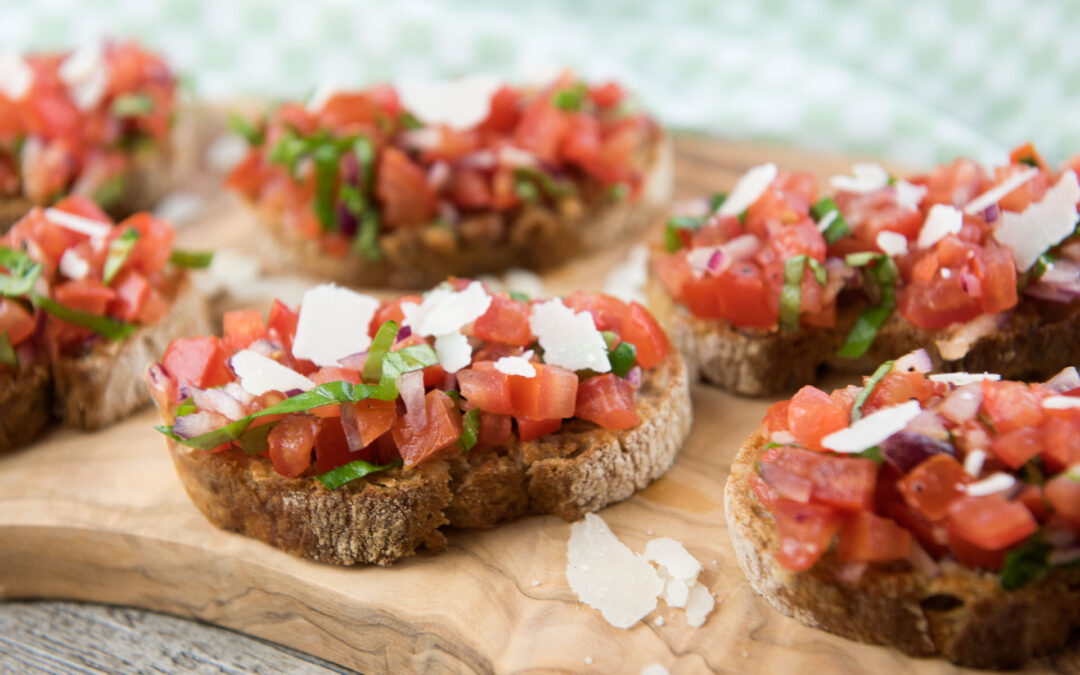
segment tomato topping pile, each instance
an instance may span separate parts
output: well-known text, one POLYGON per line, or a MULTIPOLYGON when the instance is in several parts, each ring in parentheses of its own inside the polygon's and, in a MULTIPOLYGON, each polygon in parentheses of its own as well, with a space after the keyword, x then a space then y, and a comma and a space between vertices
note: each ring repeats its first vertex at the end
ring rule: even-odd
POLYGON ((85 345, 100 335, 110 339, 124 338, 131 326, 155 324, 167 313, 176 280, 170 269, 174 231, 170 223, 146 213, 138 213, 116 224, 90 199, 68 195, 50 209, 35 207, 0 238, 0 273, 26 281, 27 285, 17 296, 0 299, 0 332, 13 347, 35 338, 36 313, 45 312, 44 339, 52 354, 66 353, 85 345))
POLYGON ((6 94, 0 89, 0 197, 21 196, 43 206, 70 192, 90 198, 107 208, 123 194, 125 175, 140 152, 166 146, 176 107, 175 99, 176 79, 162 59, 132 42, 107 42, 88 44, 71 53, 27 55, 18 68, 26 76, 27 86, 6 94))
POLYGON ((392 86, 375 86, 364 90, 332 93, 324 102, 283 104, 258 123, 241 125, 252 147, 246 158, 231 172, 226 184, 260 207, 279 214, 284 225, 300 236, 318 239, 324 252, 341 257, 352 251, 375 260, 380 254, 378 236, 396 229, 437 224, 453 228, 471 215, 516 210, 531 202, 555 203, 565 199, 635 198, 640 192, 659 128, 647 115, 626 111, 624 92, 614 82, 591 87, 568 74, 541 88, 499 87, 490 98, 487 117, 470 126, 426 123, 406 107, 392 86))
MULTIPOLYGON (((640 423, 636 399, 645 372, 665 362, 671 349, 667 338, 650 312, 636 302, 627 303, 608 295, 577 293, 558 301, 527 300, 518 294, 490 293, 479 283, 455 279, 422 296, 407 296, 379 301, 366 331, 371 345, 322 367, 307 359, 310 337, 303 336, 305 306, 296 311, 276 301, 266 320, 258 311, 238 310, 224 314, 224 335, 175 339, 147 377, 153 394, 166 416, 176 415, 170 432, 176 440, 210 452, 234 451, 266 455, 279 475, 316 476, 332 489, 352 466, 375 472, 400 463, 405 470, 466 452, 508 452, 508 444, 535 440, 571 424, 576 430, 599 427, 617 433, 640 423), (574 330, 582 341, 594 340, 609 364, 573 370, 543 356, 575 345, 546 342, 540 304, 566 315, 566 330, 574 330), (459 321, 469 357, 460 362, 439 338, 418 333, 433 315, 444 326, 473 302, 474 313, 459 321), (320 391, 337 391, 343 387, 368 388, 366 395, 298 403, 320 391), (221 433, 226 424, 257 415, 237 434, 221 433), (253 381, 273 369, 282 382, 258 386, 253 381), (237 358, 264 362, 255 374, 237 365, 237 358), (288 400, 291 410, 279 414, 267 409, 288 400)), ((322 311, 313 304, 308 319, 322 311)), ((334 315, 337 306, 329 306, 323 314, 334 315)))
MULTIPOLYGON (((654 256, 655 272, 670 294, 696 318, 726 320, 742 328, 769 329, 835 325, 841 296, 863 296, 870 305, 898 311, 908 321, 924 329, 941 329, 1015 307, 1023 290, 1044 299, 1070 302, 1080 294, 1080 249, 1070 227, 1065 239, 1051 247, 1034 267, 1019 269, 1012 247, 999 242, 994 233, 1009 214, 1014 215, 1043 200, 1049 190, 1071 167, 1068 163, 1059 171, 1050 170, 1029 144, 1013 151, 1009 164, 987 171, 969 160, 960 160, 906 180, 891 177, 881 167, 857 165, 855 177, 834 177, 832 196, 820 197, 813 174, 779 172, 742 211, 724 210, 725 195, 718 195, 696 215, 678 215, 667 224, 666 251, 654 256), (965 210, 976 198, 1009 181, 1022 180, 1011 192, 1005 187, 965 210), (1043 278, 1048 267, 1058 271, 1043 278)), ((849 355, 860 356, 868 342, 849 355)), ((742 184, 732 195, 746 194, 742 184)))
POLYGON ((770 406, 761 430, 770 441, 760 453, 749 486, 775 518, 780 538, 777 561, 795 571, 810 569, 831 549, 840 563, 883 563, 915 559, 919 549, 937 558, 951 557, 967 566, 1000 571, 1005 588, 1020 586, 1052 568, 1058 555, 1072 551, 1080 539, 1080 375, 1071 367, 1047 383, 1029 384, 967 374, 931 376, 915 371, 900 371, 894 367, 880 378, 866 378, 868 393, 852 386, 829 394, 807 385, 790 400, 770 406), (860 453, 830 452, 827 437, 854 424, 853 418, 889 410, 915 400, 919 406, 904 428, 860 453), (858 414, 853 416, 854 401, 863 402, 858 414))

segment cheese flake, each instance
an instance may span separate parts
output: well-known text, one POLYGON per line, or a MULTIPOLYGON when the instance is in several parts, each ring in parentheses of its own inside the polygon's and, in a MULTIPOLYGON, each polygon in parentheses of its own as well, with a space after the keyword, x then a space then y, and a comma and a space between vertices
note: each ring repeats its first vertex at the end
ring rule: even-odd
POLYGON ((902 179, 896 182, 894 187, 896 203, 900 208, 908 210, 917 210, 922 200, 928 192, 928 189, 924 186, 914 184, 902 179))
POLYGON ((333 97, 339 93, 339 89, 335 82, 331 81, 323 81, 314 92, 306 104, 306 108, 309 113, 318 114, 333 97))
POLYGON ((453 373, 466 367, 471 363, 472 353, 472 348, 466 336, 459 332, 436 336, 434 343, 434 348, 440 365, 449 373, 453 373))
POLYGON ((20 101, 31 89, 34 79, 34 71, 19 54, 12 52, 5 52, 0 55, 0 94, 12 102, 20 101))
POLYGON ((930 210, 920 230, 917 242, 918 248, 923 249, 930 248, 946 236, 959 233, 963 225, 963 214, 953 206, 939 204, 935 204, 930 210))
POLYGON ((555 299, 533 305, 529 319, 530 328, 544 351, 544 362, 572 370, 591 370, 598 373, 610 372, 610 367, 605 342, 592 317, 588 312, 575 312, 564 305, 561 299, 555 299))
POLYGON ((367 350, 370 346, 369 326, 379 305, 378 300, 329 283, 316 286, 305 292, 302 300, 292 352, 297 359, 309 359, 318 366, 336 365, 339 359, 367 350))
POLYGON ((1010 176, 1000 184, 988 190, 970 201, 964 208, 964 213, 971 215, 979 214, 989 207, 997 203, 1003 198, 1035 177, 1039 172, 1038 167, 1030 167, 1025 170, 1010 176))
POLYGON ((1013 487, 1016 483, 1016 479, 1012 475, 1001 472, 997 472, 982 480, 966 485, 966 492, 969 496, 976 497, 986 496, 1007 490, 1013 487))
POLYGON ((396 87, 403 107, 423 122, 429 124, 444 124, 457 130, 466 130, 476 126, 486 118, 490 110, 491 100, 501 83, 491 75, 475 75, 454 80, 435 82, 428 82, 416 80, 404 80, 399 82, 396 87))
POLYGON ((663 582, 655 569, 643 556, 635 554, 613 534, 603 519, 593 514, 586 514, 584 520, 573 523, 568 545, 567 579, 571 588, 581 601, 599 610, 605 619, 617 628, 630 628, 657 607, 657 597, 663 589, 663 582))
POLYGON ((777 177, 779 168, 773 163, 767 163, 750 169, 740 178, 731 192, 716 212, 722 216, 737 216, 756 202, 777 177))
POLYGON ((532 378, 536 376, 536 369, 530 361, 531 355, 531 351, 521 356, 509 356, 499 358, 495 363, 494 368, 498 371, 508 375, 514 375, 528 378, 532 378))
POLYGON ((685 548, 681 542, 668 537, 663 537, 649 541, 645 548, 644 555, 646 559, 664 568, 672 578, 679 579, 693 583, 696 579, 701 570, 701 565, 685 548))
POLYGON ((916 401, 909 401, 899 405, 880 409, 860 419, 849 427, 825 436, 822 440, 823 447, 841 453, 858 453, 877 445, 901 430, 921 412, 920 404, 916 401))
POLYGON ((685 607, 687 618, 687 624, 692 627, 699 627, 703 625, 707 617, 715 607, 715 600, 707 588, 699 582, 695 584, 690 590, 685 607))
POLYGON ((882 252, 891 257, 908 254, 908 242, 906 237, 902 234, 886 230, 879 232, 876 238, 876 244, 882 252))
POLYGON ((977 478, 981 473, 987 457, 986 451, 979 449, 973 449, 967 453, 964 459, 963 467, 966 473, 977 478))
POLYGON ((833 176, 830 180, 831 187, 835 190, 856 193, 868 193, 887 187, 889 182, 889 174, 884 168, 875 163, 858 163, 852 166, 852 176, 842 175, 833 176))
POLYGON ((103 239, 108 236, 112 228, 109 224, 103 222, 80 216, 55 208, 49 208, 45 210, 45 218, 51 223, 88 236, 94 239, 103 239))
POLYGON ((104 96, 108 84, 109 74, 103 43, 99 40, 94 40, 81 46, 64 59, 58 70, 58 77, 66 86, 73 101, 80 110, 88 110, 97 106, 104 96))
POLYGON ((987 372, 981 373, 975 373, 960 372, 956 373, 938 373, 929 375, 928 379, 935 382, 941 382, 953 385, 957 387, 986 380, 991 381, 997 381, 1001 379, 1001 375, 987 372))
POLYGON ((75 249, 71 248, 64 251, 59 262, 59 269, 62 274, 69 279, 76 280, 80 280, 85 279, 89 272, 89 264, 87 260, 79 254, 75 249))
POLYGON ((231 356, 230 365, 240 380, 241 387, 250 394, 257 396, 270 391, 286 392, 297 389, 304 391, 312 390, 316 385, 312 380, 270 358, 249 349, 244 349, 231 356))
POLYGON ((1080 408, 1080 398, 1070 396, 1058 395, 1056 396, 1050 396, 1042 400, 1042 407, 1046 409, 1057 410, 1062 410, 1076 408, 1080 408))
POLYGON ((1071 169, 1065 172, 1054 186, 1048 190, 1042 201, 1030 205, 1020 214, 1003 211, 1000 224, 994 231, 994 236, 997 241, 1012 248, 1018 270, 1022 273, 1030 269, 1044 252, 1061 241, 1072 233, 1080 216, 1075 205, 1080 201, 1080 188, 1075 171, 1071 169))
POLYGON ((456 291, 445 286, 437 288, 428 293, 420 304, 412 303, 402 303, 402 310, 405 315, 404 324, 410 326, 415 334, 426 337, 451 334, 459 331, 466 325, 476 320, 488 310, 492 301, 481 283, 473 281, 463 291, 456 291))

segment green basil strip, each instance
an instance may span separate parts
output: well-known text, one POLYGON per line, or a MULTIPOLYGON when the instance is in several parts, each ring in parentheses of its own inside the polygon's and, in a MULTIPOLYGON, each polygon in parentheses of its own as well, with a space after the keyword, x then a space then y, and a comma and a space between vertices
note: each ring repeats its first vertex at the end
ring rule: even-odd
POLYGON ((188 397, 179 404, 174 414, 174 417, 178 417, 191 414, 197 411, 197 408, 194 403, 192 397, 188 397))
POLYGON ((332 142, 315 147, 313 158, 315 168, 316 188, 314 209, 323 231, 331 231, 335 229, 335 205, 334 200, 338 174, 338 167, 340 154, 338 150, 332 142))
POLYGON ((851 413, 850 420, 853 423, 863 416, 862 409, 871 394, 878 384, 892 369, 894 362, 890 360, 885 362, 878 367, 865 383, 863 388, 855 398, 851 413))
POLYGON ((87 313, 69 308, 51 299, 36 293, 31 293, 31 299, 33 304, 57 318, 72 324, 82 326, 110 340, 120 340, 129 336, 137 329, 136 325, 120 321, 109 317, 87 313))
POLYGON ((857 319, 844 344, 836 355, 846 358, 857 358, 864 355, 875 338, 879 330, 892 311, 893 307, 881 305, 865 310, 857 319))
POLYGON ((869 348, 881 327, 895 307, 895 283, 899 277, 899 271, 892 259, 884 254, 875 252, 862 252, 848 255, 845 259, 846 264, 853 267, 863 267, 874 261, 878 263, 865 271, 873 282, 877 283, 881 290, 881 300, 878 305, 864 311, 859 317, 837 355, 846 358, 857 358, 863 356, 869 348))
POLYGON ((196 268, 208 268, 213 260, 214 252, 187 251, 175 249, 171 253, 169 261, 173 264, 181 267, 196 268))
POLYGON ((362 377, 365 381, 378 382, 382 375, 382 365, 384 357, 388 354, 394 343, 399 330, 397 322, 391 320, 383 323, 378 330, 372 342, 363 368, 362 377))
POLYGON ((126 262, 139 238, 139 233, 133 228, 129 227, 118 237, 110 242, 103 270, 103 280, 106 285, 110 283, 126 262))
POLYGON ((377 211, 370 209, 365 212, 361 218, 358 233, 353 243, 353 249, 367 260, 378 261, 384 256, 379 244, 379 217, 377 211))
POLYGON ((388 400, 396 398, 396 387, 394 383, 402 374, 438 364, 437 356, 431 346, 427 344, 420 344, 387 353, 383 358, 381 383, 388 381, 394 388, 395 396, 388 400))
POLYGON ((608 188, 608 196, 611 201, 615 202, 619 202, 627 198, 630 193, 630 187, 625 183, 617 183, 608 188))
POLYGON ((707 220, 702 217, 680 215, 672 217, 668 220, 665 226, 665 248, 670 252, 674 252, 683 248, 683 243, 679 230, 685 230, 696 231, 702 227, 707 220))
POLYGON ((352 149, 356 156, 359 163, 362 176, 361 183, 367 191, 371 190, 374 184, 374 170, 375 152, 374 147, 370 139, 364 135, 359 135, 352 143, 352 149))
POLYGON ((507 291, 510 298, 521 302, 530 303, 530 297, 526 293, 514 290, 507 291))
POLYGON ((143 94, 125 94, 115 98, 110 105, 110 113, 118 117, 137 117, 150 113, 154 110, 155 106, 153 99, 143 94))
POLYGON ((843 237, 851 234, 851 230, 844 217, 831 197, 824 197, 811 207, 811 214, 814 220, 819 223, 831 213, 837 214, 822 233, 827 243, 831 244, 843 237))
POLYGON ((870 459, 880 466, 884 462, 884 458, 880 446, 875 445, 861 452, 853 454, 852 456, 861 458, 870 459))
POLYGON ((93 193, 93 200, 104 208, 112 205, 119 201, 126 191, 128 183, 126 174, 117 174, 106 179, 93 193))
POLYGON ((235 112, 230 112, 227 117, 227 126, 230 131, 244 138, 249 145, 255 147, 262 145, 264 139, 264 135, 262 131, 245 117, 235 112))
POLYGON ((349 213, 358 218, 362 216, 367 206, 367 200, 363 193, 355 186, 348 183, 343 183, 339 191, 339 198, 349 213))
POLYGON ((581 109, 586 99, 588 92, 586 86, 582 83, 577 83, 573 85, 555 92, 552 96, 552 104, 563 110, 570 111, 576 111, 581 109))
POLYGON ((821 286, 825 286, 827 282, 827 270, 820 262, 813 258, 808 257, 807 262, 810 266, 815 279, 821 286))
POLYGON ((1053 547, 1038 533, 1031 537, 1022 545, 1010 551, 1006 555, 1000 578, 1001 586, 1006 590, 1014 590, 1043 578, 1051 571, 1052 567, 1048 561, 1048 556, 1053 547))
POLYGON ((609 351, 608 355, 612 372, 619 377, 625 377, 629 371, 633 368, 636 358, 636 346, 628 342, 624 341, 618 344, 614 349, 609 351))
POLYGON ((514 189, 515 193, 522 201, 529 202, 537 202, 540 198, 540 191, 532 180, 522 175, 515 174, 514 181, 514 189))
POLYGON ((576 188, 573 183, 557 180, 550 174, 539 169, 527 167, 520 167, 515 170, 515 190, 524 183, 531 182, 534 186, 534 190, 537 186, 545 194, 554 198, 559 198, 571 195, 576 193, 576 188))
POLYGON ((328 489, 335 490, 348 483, 374 473, 381 472, 400 465, 402 462, 393 462, 382 465, 376 465, 364 460, 355 460, 315 477, 328 489))
POLYGON ((782 327, 791 330, 797 330, 799 326, 799 316, 801 305, 801 286, 807 259, 807 255, 797 255, 785 261, 784 272, 784 284, 781 292, 779 320, 782 327))
POLYGON ((723 204, 726 200, 728 195, 722 192, 716 192, 711 195, 710 200, 710 213, 715 213, 723 204))
POLYGON ((8 333, 5 331, 0 333, 0 365, 10 367, 14 367, 18 366, 18 359, 9 338, 8 333))
POLYGON ((475 446, 478 440, 480 413, 480 409, 471 409, 463 414, 463 426, 462 433, 458 441, 458 445, 462 452, 467 452, 475 446))
POLYGON ((268 437, 273 428, 277 426, 276 422, 248 429, 241 437, 235 440, 235 444, 247 455, 260 455, 268 452, 268 437))
POLYGON ((847 266, 854 267, 864 267, 870 263, 885 257, 884 254, 872 251, 866 251, 849 254, 845 257, 844 261, 847 266))
POLYGON ((399 115, 399 122, 405 129, 410 130, 418 129, 424 127, 424 125, 415 115, 408 111, 402 111, 399 115))
POLYGON ((34 263, 26 253, 0 246, 0 265, 8 270, 10 274, 0 274, 0 296, 11 297, 25 296, 31 292, 43 268, 41 264, 34 263))

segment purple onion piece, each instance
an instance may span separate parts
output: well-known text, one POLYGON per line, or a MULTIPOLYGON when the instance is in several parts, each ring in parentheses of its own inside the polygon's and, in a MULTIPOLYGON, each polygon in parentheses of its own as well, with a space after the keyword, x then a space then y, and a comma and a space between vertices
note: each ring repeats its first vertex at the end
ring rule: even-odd
POLYGON ((1045 383, 1050 388, 1059 393, 1063 393, 1080 387, 1080 374, 1075 367, 1070 366, 1066 368, 1045 383))
POLYGON ((937 454, 955 455, 952 446, 946 442, 925 435, 904 431, 900 431, 887 439, 880 446, 884 459, 902 471, 906 473, 926 459, 937 454))
POLYGON ((343 181, 358 188, 360 181, 360 165, 355 153, 349 152, 344 154, 342 167, 343 171, 342 175, 343 181))
POLYGON ((412 335, 412 330, 411 326, 402 326, 399 331, 396 337, 396 342, 404 340, 408 338, 412 335))
POLYGON ((158 363, 154 363, 147 369, 147 374, 152 384, 159 387, 167 382, 170 378, 166 370, 162 364, 158 363))
POLYGON ((643 372, 641 366, 633 366, 628 372, 625 379, 636 389, 642 385, 642 380, 643 372))
POLYGON ((356 233, 358 229, 358 220, 354 214, 350 211, 344 203, 338 203, 335 208, 336 216, 336 222, 339 224, 340 232, 348 238, 352 238, 356 233))
POLYGON ((986 224, 991 224, 997 221, 1000 216, 1000 208, 998 204, 994 203, 986 208, 983 213, 986 224))
POLYGON ((173 432, 182 438, 192 438, 215 430, 225 425, 229 421, 223 416, 213 412, 203 411, 175 418, 173 432))
POLYGON ((291 389, 285 392, 286 397, 290 398, 299 394, 304 393, 302 389, 297 388, 295 389, 291 389))

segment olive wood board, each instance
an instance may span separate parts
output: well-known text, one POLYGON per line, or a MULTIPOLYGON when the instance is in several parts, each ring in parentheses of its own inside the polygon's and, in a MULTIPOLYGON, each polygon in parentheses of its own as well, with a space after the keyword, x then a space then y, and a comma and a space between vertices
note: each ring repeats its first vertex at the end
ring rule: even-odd
MULTIPOLYGON (((65 598, 139 607, 210 622, 292 647, 367 673, 436 672, 571 672, 636 673, 657 662, 673 673, 960 672, 943 660, 908 658, 895 650, 853 642, 805 627, 775 611, 752 592, 736 562, 724 521, 721 492, 735 451, 760 420, 770 400, 740 398, 698 384, 694 387, 694 429, 670 472, 637 495, 600 513, 615 534, 638 553, 650 538, 665 536, 680 540, 705 567, 700 578, 717 597, 717 607, 701 628, 688 627, 683 610, 672 610, 659 600, 657 609, 628 631, 614 628, 570 591, 565 574, 569 524, 555 517, 530 517, 486 531, 453 531, 444 554, 411 557, 391 567, 336 567, 296 558, 261 543, 211 526, 185 497, 150 409, 108 429, 90 435, 56 429, 33 445, 0 458, 0 598, 65 598)), ((729 188, 744 169, 767 160, 827 176, 850 166, 850 159, 682 135, 677 140, 677 196, 683 198, 729 188)), ((252 221, 233 200, 216 190, 220 179, 205 172, 188 178, 186 188, 206 195, 201 218, 179 230, 180 245, 249 249, 255 231, 252 221)), ((608 270, 623 259, 632 241, 544 276, 550 292, 601 288, 608 270)), ((1075 644, 1063 653, 1030 663, 1031 672, 1079 672, 1080 660, 1075 644)))

